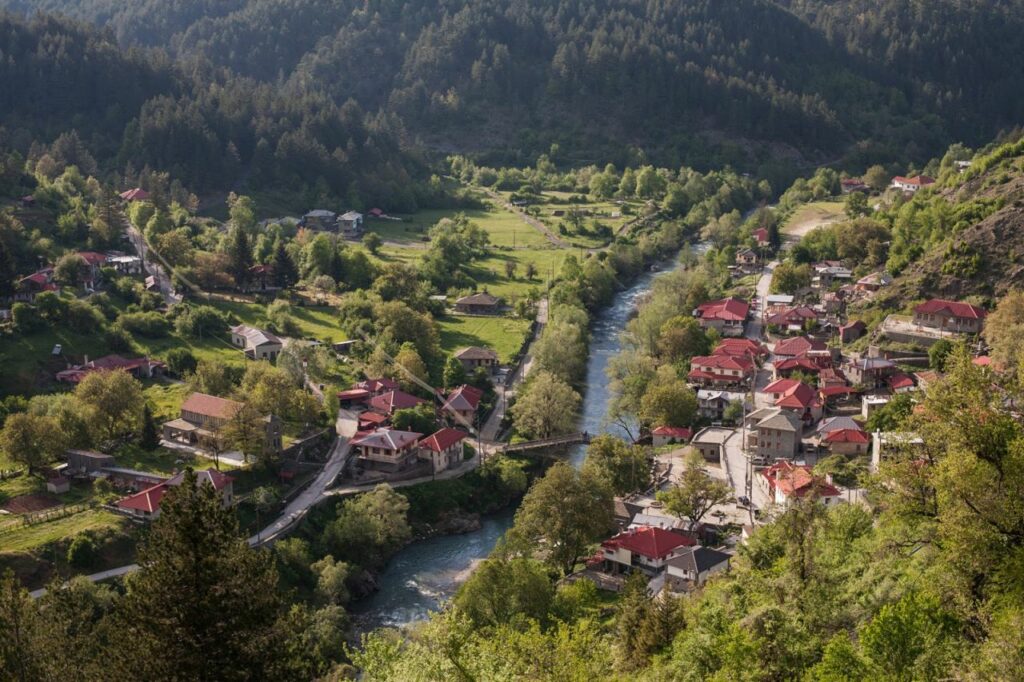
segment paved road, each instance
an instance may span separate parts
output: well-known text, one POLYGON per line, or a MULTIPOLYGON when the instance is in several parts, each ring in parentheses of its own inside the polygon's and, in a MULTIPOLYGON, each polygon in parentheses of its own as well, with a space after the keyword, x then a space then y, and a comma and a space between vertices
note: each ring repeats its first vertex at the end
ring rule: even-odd
POLYGON ((180 302, 182 297, 175 294, 170 277, 164 267, 158 262, 152 259, 152 254, 141 231, 133 225, 126 215, 122 213, 122 219, 127 233, 138 255, 143 261, 146 272, 155 278, 161 294, 168 305, 180 302))
POLYGON ((497 403, 480 431, 481 438, 485 441, 496 441, 508 405, 509 399, 515 395, 517 387, 523 382, 533 366, 533 346, 536 342, 548 320, 548 299, 543 299, 538 302, 536 316, 537 327, 534 336, 526 353, 524 361, 516 367, 516 374, 507 390, 503 385, 496 385, 497 403))
MULTIPOLYGON (((478 468, 481 462, 480 453, 476 452, 472 459, 463 461, 457 469, 448 469, 435 475, 428 475, 400 481, 387 482, 391 488, 402 488, 434 481, 458 478, 478 468)), ((381 481, 371 483, 346 485, 323 491, 321 499, 328 499, 332 497, 351 495, 369 491, 375 488, 381 481)), ((485 454, 492 454, 498 444, 483 443, 485 454)))
MULTIPOLYGON (((247 540, 250 546, 258 546, 274 542, 282 535, 288 532, 305 516, 309 509, 328 498, 323 494, 328 486, 332 484, 344 467, 350 455, 349 440, 342 437, 337 440, 332 450, 330 458, 318 475, 298 496, 289 503, 275 521, 247 540)), ((131 564, 85 576, 89 581, 98 582, 125 575, 139 569, 138 564, 131 564)), ((45 588, 31 592, 32 598, 37 598, 46 593, 45 588)))
POLYGON ((310 508, 322 500, 324 492, 335 480, 348 462, 351 452, 348 439, 340 436, 335 443, 328 461, 311 483, 287 505, 275 521, 247 540, 252 547, 273 542, 293 528, 306 514, 310 508))

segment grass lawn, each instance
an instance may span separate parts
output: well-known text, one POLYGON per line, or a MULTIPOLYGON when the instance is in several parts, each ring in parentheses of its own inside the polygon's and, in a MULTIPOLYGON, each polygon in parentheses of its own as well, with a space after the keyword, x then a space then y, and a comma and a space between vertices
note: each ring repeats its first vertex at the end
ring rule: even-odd
POLYGON ((71 538, 80 533, 96 530, 126 528, 130 522, 126 518, 104 510, 93 509, 52 521, 24 527, 0 535, 0 547, 6 552, 29 551, 50 543, 71 538))
POLYGON ((491 348, 498 353, 501 362, 509 362, 522 345, 530 327, 530 321, 500 317, 478 317, 450 315, 438 320, 441 331, 441 344, 444 351, 451 352, 466 346, 482 346, 491 348))
POLYGON ((798 207, 781 228, 781 234, 795 238, 800 238, 815 228, 833 222, 845 219, 844 206, 843 201, 819 201, 805 204, 798 207))
POLYGON ((453 216, 461 212, 489 233, 492 245, 500 247, 525 247, 545 245, 549 243, 544 235, 528 224, 518 215, 498 206, 491 205, 485 209, 439 210, 423 210, 411 215, 402 216, 403 222, 376 220, 366 221, 367 229, 378 233, 385 240, 410 243, 416 242, 421 243, 431 226, 444 218, 453 216))
MULTIPOLYGON (((336 309, 328 306, 300 306, 292 305, 291 314, 301 329, 303 336, 333 343, 347 339, 339 327, 336 309)), ((233 316, 243 323, 255 326, 264 325, 265 305, 239 300, 212 299, 202 304, 210 305, 233 316)))

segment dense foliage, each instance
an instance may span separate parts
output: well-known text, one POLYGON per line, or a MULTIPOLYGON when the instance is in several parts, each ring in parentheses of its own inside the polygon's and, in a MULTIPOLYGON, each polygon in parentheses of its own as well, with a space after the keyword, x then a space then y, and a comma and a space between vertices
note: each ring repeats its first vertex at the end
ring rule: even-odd
MULTIPOLYGON (((734 3, 652 3, 630 0, 536 2, 466 1, 236 0, 225 2, 169 3, 157 0, 127 4, 98 0, 4 0, 7 7, 23 11, 60 11, 108 27, 121 44, 166 48, 175 57, 217 66, 262 82, 286 85, 289 104, 314 104, 323 95, 339 105, 351 99, 367 110, 398 115, 409 129, 444 147, 482 152, 503 163, 522 164, 557 143, 565 160, 591 159, 599 148, 605 159, 624 164, 650 157, 671 164, 741 163, 749 167, 773 163, 748 147, 702 131, 725 131, 754 142, 786 143, 806 153, 848 153, 862 163, 898 150, 918 159, 954 138, 976 141, 1021 120, 1020 98, 1021 8, 1019 0, 926 3, 800 0, 746 0, 734 3)), ((182 123, 207 116, 210 103, 223 116, 233 88, 229 82, 223 99, 196 94, 184 105, 171 101, 154 106, 150 118, 170 118, 182 123)), ((259 138, 235 145, 247 161, 259 138)), ((264 104, 274 96, 257 89, 264 104)))

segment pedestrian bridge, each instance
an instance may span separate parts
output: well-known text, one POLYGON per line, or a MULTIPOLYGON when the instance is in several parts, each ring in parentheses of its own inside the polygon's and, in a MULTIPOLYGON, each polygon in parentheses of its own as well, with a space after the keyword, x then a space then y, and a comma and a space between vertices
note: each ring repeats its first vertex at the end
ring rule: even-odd
POLYGON ((498 452, 503 454, 535 450, 565 445, 586 444, 590 442, 590 436, 588 432, 583 431, 570 434, 537 440, 520 442, 511 444, 504 444, 498 448, 498 452))

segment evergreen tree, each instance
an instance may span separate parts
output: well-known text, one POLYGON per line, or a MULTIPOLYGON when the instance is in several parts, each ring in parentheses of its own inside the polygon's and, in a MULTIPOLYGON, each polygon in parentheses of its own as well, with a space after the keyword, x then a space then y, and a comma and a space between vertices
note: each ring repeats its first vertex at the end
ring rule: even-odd
POLYGON ((241 535, 233 512, 222 505, 221 495, 207 484, 199 485, 195 474, 189 468, 181 485, 172 487, 162 501, 160 517, 155 521, 137 556, 140 570, 129 579, 127 593, 116 616, 125 641, 117 648, 116 663, 122 676, 132 679, 233 680, 274 679, 279 669, 283 638, 277 624, 284 611, 272 556, 268 552, 251 549, 241 535))
POLYGON ((248 234, 244 229, 236 226, 229 233, 226 251, 228 258, 228 271, 234 278, 237 287, 242 288, 247 283, 249 276, 249 271, 253 264, 252 251, 248 234))
POLYGON ((141 431, 139 443, 142 448, 150 451, 155 449, 160 444, 160 437, 152 411, 148 403, 144 405, 141 431))
POLYGON ((450 357, 446 363, 443 376, 443 381, 445 388, 450 389, 466 383, 466 372, 462 363, 456 357, 450 357))
POLYGON ((272 268, 275 284, 280 287, 287 288, 295 284, 298 280, 298 270, 295 263, 286 249, 282 240, 279 239, 276 244, 272 260, 272 268))

